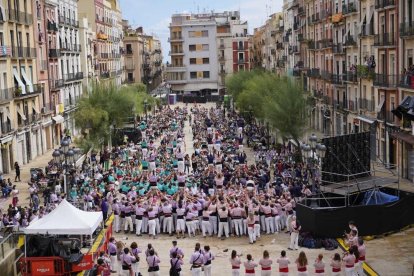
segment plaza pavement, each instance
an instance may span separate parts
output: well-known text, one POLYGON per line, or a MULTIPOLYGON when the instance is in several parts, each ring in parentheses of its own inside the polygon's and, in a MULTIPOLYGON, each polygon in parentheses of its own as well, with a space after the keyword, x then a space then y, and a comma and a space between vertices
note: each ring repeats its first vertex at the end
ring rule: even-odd
MULTIPOLYGON (((186 238, 178 241, 179 246, 183 249, 186 255, 182 275, 191 275, 188 262, 195 243, 199 242, 203 245, 210 244, 212 253, 216 255, 216 259, 213 263, 212 275, 231 275, 231 268, 228 260, 233 249, 242 254, 244 262, 246 254, 251 254, 257 262, 261 258, 263 250, 268 250, 272 259, 275 260, 279 255, 281 250, 286 250, 289 244, 289 234, 283 234, 265 235, 254 245, 249 245, 247 237, 237 238, 230 238, 224 241, 220 241, 217 237, 203 238, 199 236, 194 238, 186 238)), ((407 276, 412 275, 414 267, 414 227, 401 232, 375 239, 366 242, 367 248, 367 262, 380 276, 407 276)), ((168 251, 171 246, 171 241, 176 238, 163 235, 153 241, 146 236, 140 237, 120 233, 115 235, 116 239, 121 240, 129 246, 132 241, 136 241, 141 249, 145 250, 147 243, 152 243, 161 258, 161 275, 168 275, 169 264, 168 251)), ((20 192, 20 204, 29 205, 29 195, 27 182, 30 178, 30 168, 35 167, 44 168, 51 159, 53 149, 29 163, 21 166, 21 176, 22 182, 15 182, 20 192)), ((308 257, 309 265, 309 271, 313 272, 312 264, 319 253, 323 253, 325 262, 329 264, 331 258, 335 252, 342 253, 339 249, 335 251, 327 251, 323 249, 312 249, 300 248, 299 251, 287 251, 288 256, 293 264, 300 250, 304 250, 308 257)), ((190 154, 194 152, 192 140, 192 131, 187 121, 185 127, 185 135, 186 152, 190 154)), ((414 193, 414 183, 400 179, 400 188, 414 193)), ((4 211, 11 202, 11 198, 6 199, 0 198, 0 208, 4 211)), ((254 152, 245 146, 249 164, 254 162, 254 152)), ((146 266, 141 253, 141 272, 146 275, 146 266)), ((14 182, 14 171, 10 174, 5 174, 4 179, 10 178, 14 182)), ((295 272, 294 265, 290 265, 290 270, 295 272)), ((215 104, 207 104, 209 108, 215 104)))

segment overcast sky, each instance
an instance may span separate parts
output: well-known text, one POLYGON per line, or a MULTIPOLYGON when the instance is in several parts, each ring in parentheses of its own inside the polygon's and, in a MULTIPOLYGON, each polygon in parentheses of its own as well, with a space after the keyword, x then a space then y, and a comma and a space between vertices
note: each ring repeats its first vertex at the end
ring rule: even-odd
POLYGON ((175 13, 187 12, 200 13, 213 11, 218 12, 240 10, 242 20, 247 20, 249 25, 249 32, 252 33, 254 28, 263 25, 269 15, 282 10, 283 0, 120 0, 123 18, 128 20, 133 27, 144 26, 144 31, 148 34, 154 34, 160 38, 163 46, 164 61, 170 60, 168 56, 169 46, 167 40, 169 36, 169 31, 168 26, 171 20, 171 15, 175 13))

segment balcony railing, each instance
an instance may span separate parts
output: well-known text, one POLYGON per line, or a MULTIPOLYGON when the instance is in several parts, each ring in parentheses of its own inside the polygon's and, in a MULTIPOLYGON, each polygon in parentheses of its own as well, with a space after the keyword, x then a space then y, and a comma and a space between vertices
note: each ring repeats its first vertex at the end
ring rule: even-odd
POLYGON ((348 34, 347 36, 346 34, 344 46, 357 46, 357 44, 356 40, 354 36, 350 34, 348 34))
POLYGON ((345 49, 342 44, 343 43, 337 43, 339 44, 334 44, 332 47, 333 53, 336 54, 345 54, 345 49))
POLYGON ((395 33, 383 33, 375 35, 374 40, 374 46, 395 46, 396 44, 396 39, 397 37, 395 33))
POLYGON ((400 37, 407 37, 414 36, 414 22, 405 22, 400 24, 400 37))
POLYGON ((358 103, 359 101, 359 107, 360 109, 364 109, 370 112, 374 112, 375 110, 375 106, 374 101, 362 98, 359 98, 358 103))
POLYGON ((333 74, 331 79, 332 83, 338 85, 343 84, 344 79, 345 79, 344 75, 338 74, 333 74))
POLYGON ((372 24, 365 24, 361 26, 361 28, 360 37, 364 37, 371 36, 375 35, 374 29, 374 25, 372 24))
POLYGON ((333 40, 331 39, 325 39, 318 41, 319 45, 319 49, 331 48, 333 45, 333 40))
POLYGON ((355 72, 353 71, 347 71, 346 73, 345 71, 344 78, 345 76, 345 81, 352 82, 357 82, 358 80, 356 70, 355 72))
POLYGON ((14 58, 29 58, 29 59, 37 57, 36 56, 36 48, 22 47, 11 47, 11 56, 14 58))
POLYGON ((2 102, 2 103, 11 101, 13 99, 14 89, 15 88, 5 88, 0 90, 0 102, 2 102))
MULTIPOLYGON (((11 121, 10 123, 8 122, 1 122, 1 130, 2 134, 7 134, 14 131, 14 130, 11 125, 11 121)), ((17 242, 16 243, 17 245, 17 242)), ((3 257, 4 259, 4 256, 3 257)))
POLYGON ((309 69, 307 75, 309 76, 307 77, 318 78, 320 77, 320 69, 318 68, 313 68, 309 69))
POLYGON ((60 49, 58 49, 50 48, 49 51, 49 57, 52 58, 56 58, 61 56, 61 54, 60 49))
POLYGON ((105 79, 109 78, 110 77, 110 73, 108 72, 101 72, 100 74, 100 78, 105 79))
POLYGON ((404 74, 406 75, 401 75, 399 79, 399 87, 401 87, 410 89, 414 89, 414 74, 404 74))
POLYGON ((375 3, 375 9, 382 9, 390 7, 395 6, 395 0, 376 0, 375 3))
POLYGON ((321 71, 320 76, 321 74, 321 78, 327 81, 332 81, 332 78, 333 74, 327 71, 321 71))
POLYGON ((356 3, 351 3, 353 2, 346 4, 345 3, 342 7, 342 12, 344 16, 349 14, 354 13, 358 11, 357 8, 357 7, 356 3))
POLYGON ((58 28, 57 23, 53 22, 52 22, 48 20, 47 26, 47 30, 53 32, 59 31, 58 30, 58 28))
POLYGON ((21 12, 16 10, 10 9, 11 10, 6 10, 6 12, 5 12, 8 16, 8 20, 14 22, 21 24, 30 25, 33 23, 33 15, 25 12, 21 12))
POLYGON ((238 64, 242 64, 245 63, 245 59, 239 58, 238 60, 238 64))
POLYGON ((392 88, 397 87, 398 80, 398 76, 396 75, 377 74, 375 74, 373 84, 375 86, 385 87, 392 88))

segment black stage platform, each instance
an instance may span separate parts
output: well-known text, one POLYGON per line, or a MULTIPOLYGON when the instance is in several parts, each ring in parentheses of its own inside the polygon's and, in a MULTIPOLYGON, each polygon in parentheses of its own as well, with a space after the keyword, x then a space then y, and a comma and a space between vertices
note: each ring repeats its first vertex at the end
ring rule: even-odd
POLYGON ((344 196, 355 193, 361 192, 372 189, 376 187, 384 187, 389 186, 392 184, 398 183, 398 178, 392 177, 368 176, 370 177, 366 177, 355 179, 350 179, 350 180, 337 183, 324 184, 324 185, 320 187, 320 190, 325 193, 332 193, 344 196))

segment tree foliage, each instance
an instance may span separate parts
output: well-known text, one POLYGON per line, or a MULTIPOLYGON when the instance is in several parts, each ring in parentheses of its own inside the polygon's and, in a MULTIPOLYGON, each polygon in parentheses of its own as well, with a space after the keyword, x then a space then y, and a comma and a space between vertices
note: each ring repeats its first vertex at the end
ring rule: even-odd
POLYGON ((137 114, 142 114, 144 111, 143 103, 146 98, 149 104, 154 104, 155 100, 149 95, 145 93, 145 87, 136 86, 116 87, 112 85, 103 85, 101 84, 93 86, 92 92, 80 99, 74 116, 76 127, 80 129, 84 136, 77 141, 81 147, 98 147, 109 140, 112 125, 113 128, 122 128, 124 124, 137 114))
POLYGON ((229 93, 233 96, 239 110, 242 113, 250 110, 257 119, 268 122, 272 127, 276 128, 283 137, 298 141, 303 135, 306 125, 305 113, 307 106, 307 101, 300 85, 293 80, 286 77, 279 77, 268 72, 258 71, 254 71, 248 72, 242 71, 230 77, 227 81, 227 88, 229 93))

